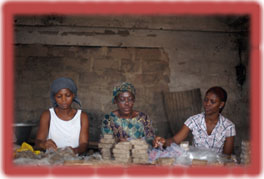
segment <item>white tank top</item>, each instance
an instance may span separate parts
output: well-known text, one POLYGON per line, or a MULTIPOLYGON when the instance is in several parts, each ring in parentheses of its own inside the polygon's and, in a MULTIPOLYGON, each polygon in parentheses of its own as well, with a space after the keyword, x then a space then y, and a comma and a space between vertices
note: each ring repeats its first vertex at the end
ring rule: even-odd
POLYGON ((74 117, 71 120, 67 121, 61 120, 56 114, 54 110, 54 108, 50 108, 50 123, 49 130, 48 139, 52 139, 56 144, 58 148, 61 148, 70 146, 74 148, 78 147, 79 145, 79 138, 81 126, 81 122, 80 118, 81 114, 81 110, 78 110, 74 117))

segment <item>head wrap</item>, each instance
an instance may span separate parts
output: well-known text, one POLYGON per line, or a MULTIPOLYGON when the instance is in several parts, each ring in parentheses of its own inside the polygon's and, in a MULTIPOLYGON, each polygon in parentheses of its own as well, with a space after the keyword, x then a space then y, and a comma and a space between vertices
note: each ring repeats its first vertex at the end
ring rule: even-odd
POLYGON ((112 102, 114 103, 115 97, 119 95, 120 93, 125 92, 131 92, 135 97, 136 93, 136 89, 135 88, 131 83, 127 82, 124 82, 122 83, 118 86, 114 87, 113 94, 112 102))
POLYGON ((59 90, 67 88, 68 89, 74 94, 74 97, 73 102, 75 102, 81 106, 80 100, 78 99, 77 94, 77 88, 73 80, 69 78, 68 78, 63 77, 59 78, 53 81, 52 86, 51 84, 50 94, 50 98, 52 102, 53 107, 54 106, 58 106, 57 105, 54 95, 55 96, 59 90))

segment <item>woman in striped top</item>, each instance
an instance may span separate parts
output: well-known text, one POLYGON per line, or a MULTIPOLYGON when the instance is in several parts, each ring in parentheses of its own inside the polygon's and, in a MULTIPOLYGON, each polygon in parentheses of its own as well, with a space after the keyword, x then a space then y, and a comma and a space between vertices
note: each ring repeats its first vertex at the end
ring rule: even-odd
POLYGON ((235 126, 233 123, 222 115, 221 114, 222 110, 223 110, 227 100, 227 93, 223 88, 219 87, 213 87, 208 89, 205 95, 204 101, 203 102, 204 112, 190 117, 186 120, 183 126, 179 132, 169 139, 165 139, 161 137, 155 137, 155 140, 153 142, 154 147, 158 147, 160 144, 164 146, 168 146, 172 143, 180 144, 187 136, 190 130, 192 131, 193 137, 193 145, 196 147, 204 147, 210 149, 219 153, 223 153, 229 155, 233 152, 234 138, 235 134, 236 136, 235 126))

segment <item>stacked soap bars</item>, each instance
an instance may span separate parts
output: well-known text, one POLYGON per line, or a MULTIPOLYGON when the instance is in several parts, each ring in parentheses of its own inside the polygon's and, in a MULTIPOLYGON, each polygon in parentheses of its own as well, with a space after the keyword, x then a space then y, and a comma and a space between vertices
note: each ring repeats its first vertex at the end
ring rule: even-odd
POLYGON ((123 163, 127 164, 131 163, 140 164, 147 164, 149 160, 148 153, 148 145, 144 139, 135 139, 128 141, 124 142, 120 142, 115 145, 113 150, 113 154, 116 162, 123 163))
POLYGON ((149 158, 148 157, 148 145, 144 139, 133 139, 135 140, 131 140, 130 142, 132 145, 132 162, 136 164, 144 164, 148 163, 149 158))
POLYGON ((113 154, 116 162, 117 161, 118 163, 122 163, 126 164, 131 163, 131 157, 130 153, 132 146, 130 142, 126 141, 127 142, 120 142, 115 145, 113 150, 113 154))
POLYGON ((250 157, 251 153, 250 146, 250 142, 248 141, 244 141, 244 139, 241 143, 241 152, 240 156, 241 160, 241 164, 247 165, 250 164, 250 157))
POLYGON ((155 162, 155 164, 162 166, 170 166, 174 164, 175 160, 174 158, 166 157, 162 158, 158 158, 155 162))
POLYGON ((111 134, 105 134, 104 133, 103 138, 101 138, 99 143, 98 145, 99 149, 101 149, 102 158, 105 160, 110 160, 112 157, 112 150, 115 143, 115 140, 111 134))

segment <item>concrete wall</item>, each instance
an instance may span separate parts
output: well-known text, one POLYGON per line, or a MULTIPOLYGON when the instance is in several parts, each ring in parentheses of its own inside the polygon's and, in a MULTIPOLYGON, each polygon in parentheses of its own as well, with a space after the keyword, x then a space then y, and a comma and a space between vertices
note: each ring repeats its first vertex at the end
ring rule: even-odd
POLYGON ((82 103, 82 109, 89 113, 91 118, 90 125, 91 139, 98 140, 98 135, 103 115, 117 108, 112 102, 112 93, 113 87, 123 81, 128 81, 134 84, 137 92, 136 97, 135 109, 145 112, 152 118, 157 133, 161 134, 166 134, 168 126, 164 112, 161 93, 163 91, 168 91, 169 75, 170 75, 168 58, 162 49, 156 48, 123 48, 101 47, 92 48, 88 47, 51 46, 35 45, 17 45, 15 55, 17 60, 16 67, 16 106, 16 121, 21 121, 25 122, 38 120, 42 111, 51 105, 49 97, 49 87, 53 80, 59 77, 64 76, 72 78, 78 87, 78 95, 82 103))
POLYGON ((249 88, 248 74, 249 70, 248 35, 248 26, 249 22, 247 17, 217 16, 121 16, 89 16, 83 17, 67 16, 45 16, 41 17, 33 16, 24 17, 19 16, 14 18, 15 24, 15 83, 16 87, 15 100, 16 122, 25 121, 38 121, 42 111, 50 106, 49 95, 49 86, 54 79, 61 76, 67 76, 74 79, 79 89, 79 96, 83 104, 83 109, 91 115, 91 138, 97 141, 102 115, 116 108, 111 103, 113 85, 121 81, 129 81, 135 84, 138 91, 135 108, 149 114, 152 119, 157 135, 168 137, 172 135, 170 131, 164 110, 161 93, 163 91, 182 91, 200 87, 202 94, 210 87, 216 85, 224 87, 228 93, 228 101, 224 110, 223 114, 235 123, 237 128, 236 146, 240 145, 241 139, 249 139, 249 100, 248 96, 249 88), (248 70, 245 82, 242 86, 238 84, 235 67, 239 64, 239 46, 241 50, 241 60, 248 70))

